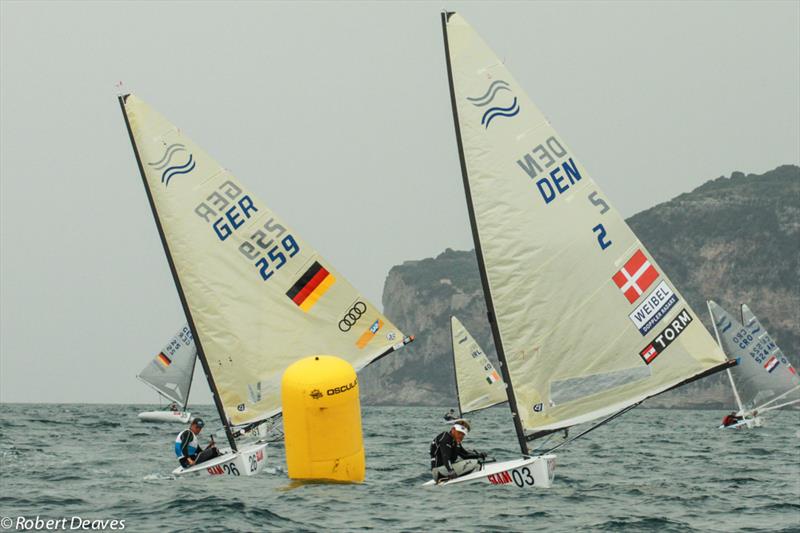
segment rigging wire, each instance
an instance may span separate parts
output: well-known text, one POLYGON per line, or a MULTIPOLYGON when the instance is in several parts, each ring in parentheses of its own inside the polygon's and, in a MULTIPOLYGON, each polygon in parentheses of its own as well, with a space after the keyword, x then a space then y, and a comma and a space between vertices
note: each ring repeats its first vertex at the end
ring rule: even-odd
POLYGON ((603 425, 622 415, 640 405, 643 401, 640 401, 621 410, 584 431, 573 437, 560 443, 552 448, 545 451, 542 453, 549 453, 569 443, 574 441, 583 436, 603 425))

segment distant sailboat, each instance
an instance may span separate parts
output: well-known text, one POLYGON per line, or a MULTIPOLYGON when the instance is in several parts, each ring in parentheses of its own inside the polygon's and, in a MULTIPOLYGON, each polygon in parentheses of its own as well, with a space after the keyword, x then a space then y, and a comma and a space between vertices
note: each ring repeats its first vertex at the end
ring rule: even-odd
POLYGON ((739 364, 733 369, 728 369, 728 375, 738 407, 737 417, 742 418, 735 423, 727 425, 723 424, 719 428, 750 428, 762 426, 762 417, 768 412, 800 402, 800 378, 794 368, 766 330, 746 305, 741 306, 741 323, 729 313, 713 301, 707 303, 719 344, 729 357, 735 358, 739 364))
POLYGON ((499 373, 475 340, 463 325, 456 317, 451 316, 451 333, 454 369, 460 417, 461 416, 507 402, 507 395, 504 383, 499 373))
POLYGON ((175 474, 198 472, 213 475, 253 475, 264 467, 266 442, 238 444, 240 434, 281 413, 280 382, 283 371, 293 362, 313 354, 333 354, 350 362, 357 370, 412 341, 372 305, 348 281, 248 189, 177 128, 134 95, 122 95, 119 101, 156 224, 211 392, 231 449, 221 457, 186 469, 176 468, 175 474))
POLYGON ((156 356, 136 377, 181 409, 173 409, 143 412, 137 416, 140 420, 148 422, 176 422, 187 423, 191 417, 191 413, 186 410, 197 356, 196 348, 189 327, 185 324, 156 356))
POLYGON ((442 19, 451 101, 466 199, 491 328, 523 459, 488 465, 482 470, 443 484, 477 481, 521 487, 549 486, 553 479, 554 455, 530 456, 527 442, 582 423, 605 419, 579 436, 653 396, 725 368, 730 364, 695 314, 566 144, 520 87, 503 64, 460 15, 443 12, 442 19))

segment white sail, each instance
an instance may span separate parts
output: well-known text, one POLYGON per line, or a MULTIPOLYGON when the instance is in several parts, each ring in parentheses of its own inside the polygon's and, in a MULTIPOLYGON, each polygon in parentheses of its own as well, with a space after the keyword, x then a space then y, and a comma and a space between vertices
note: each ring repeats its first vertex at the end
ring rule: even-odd
POLYGON ((146 188, 198 348, 220 414, 228 424, 243 425, 272 416, 280 411, 280 379, 284 369, 297 359, 316 354, 333 354, 347 360, 357 369, 404 344, 404 334, 360 294, 341 274, 238 180, 183 133, 133 94, 120 98, 146 188))
POLYGON ((800 397, 800 381, 794 369, 763 327, 746 306, 742 306, 743 325, 733 316, 712 300, 708 304, 723 349, 729 357, 737 359, 737 366, 729 370, 741 403, 740 409, 746 412, 759 409, 777 398, 785 402, 800 397))
POLYGON ((138 375, 137 377, 168 399, 178 403, 185 407, 187 403, 197 356, 197 351, 189 326, 184 325, 138 375))
POLYGON ((504 383, 500 375, 478 344, 463 325, 456 317, 451 316, 451 331, 455 372, 459 404, 461 415, 474 411, 487 408, 508 401, 504 383))
POLYGON ((495 321, 495 344, 507 367, 510 398, 525 431, 539 434, 606 416, 723 366, 726 359, 693 310, 617 212, 567 144, 513 78, 506 67, 459 14, 447 14, 445 28, 452 97, 468 206, 489 309, 495 321))
POLYGON ((764 362, 764 367, 773 367, 769 374, 777 379, 781 379, 784 383, 784 389, 788 390, 800 384, 800 379, 797 375, 797 370, 793 367, 788 359, 766 329, 746 304, 741 304, 742 323, 755 340, 753 345, 749 347, 748 354, 756 360, 764 362))

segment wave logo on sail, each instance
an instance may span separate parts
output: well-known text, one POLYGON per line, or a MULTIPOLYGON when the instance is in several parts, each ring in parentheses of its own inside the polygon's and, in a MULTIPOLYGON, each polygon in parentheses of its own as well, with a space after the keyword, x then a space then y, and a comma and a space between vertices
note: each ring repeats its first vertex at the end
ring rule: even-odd
POLYGON ((727 332, 732 326, 732 322, 727 316, 723 315, 716 323, 717 328, 720 329, 720 332, 723 333, 727 332))
POLYGON ((180 143, 173 143, 165 148, 163 156, 157 162, 148 162, 149 167, 150 165, 155 170, 162 171, 161 178, 161 182, 168 186, 171 179, 177 175, 186 174, 194 170, 196 163, 193 158, 184 145, 180 143), (188 161, 186 157, 184 154, 188 154, 188 161))
POLYGON ((482 96, 476 97, 467 97, 467 100, 475 106, 481 108, 489 106, 484 112, 481 119, 481 124, 487 129, 493 120, 498 117, 505 117, 509 118, 517 115, 520 110, 517 97, 514 96, 509 83, 499 79, 492 82, 482 96), (504 106, 495 104, 495 99, 500 93, 508 92, 513 99, 510 105, 504 106))

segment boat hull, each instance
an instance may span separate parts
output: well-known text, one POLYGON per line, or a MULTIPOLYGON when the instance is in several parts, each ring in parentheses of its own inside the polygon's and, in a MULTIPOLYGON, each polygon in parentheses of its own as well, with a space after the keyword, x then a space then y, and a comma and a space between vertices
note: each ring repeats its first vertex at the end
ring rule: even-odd
POLYGON ((489 486, 506 486, 519 489, 540 488, 548 488, 552 486, 556 462, 556 455, 552 454, 500 462, 488 463, 484 464, 481 470, 450 480, 437 483, 432 480, 422 486, 427 487, 441 487, 457 485, 467 483, 482 483, 489 486))
POLYGON ((764 426, 763 425, 763 421, 761 417, 755 417, 741 420, 735 424, 730 425, 728 426, 720 425, 718 429, 750 429, 764 426))
POLYGON ((148 412, 143 412, 138 415, 139 419, 144 422, 169 422, 188 423, 191 418, 191 413, 182 411, 152 411, 148 412))
POLYGON ((257 443, 242 447, 235 453, 228 448, 220 450, 221 455, 208 461, 187 468, 179 467, 172 471, 173 475, 180 476, 192 474, 217 477, 221 476, 234 477, 258 475, 266 464, 266 443, 257 443))

